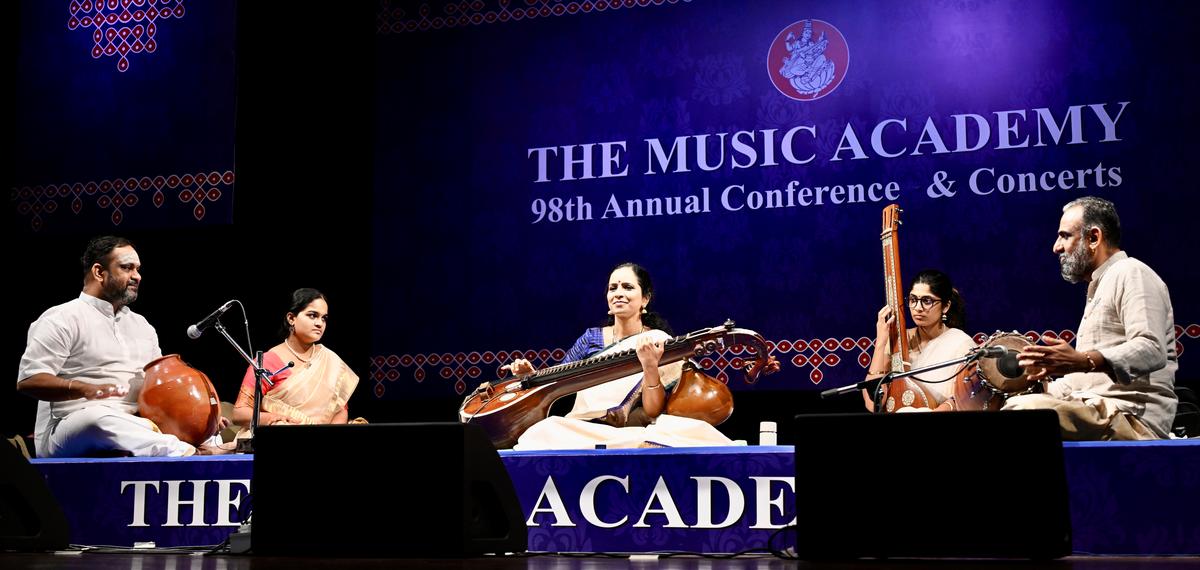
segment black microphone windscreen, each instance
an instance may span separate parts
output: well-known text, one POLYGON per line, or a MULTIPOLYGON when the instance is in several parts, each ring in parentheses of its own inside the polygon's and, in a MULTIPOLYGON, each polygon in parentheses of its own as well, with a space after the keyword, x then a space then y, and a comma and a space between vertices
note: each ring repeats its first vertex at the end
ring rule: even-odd
POLYGON ((1019 365, 1017 355, 1018 353, 1014 351, 1008 351, 998 359, 996 364, 999 372, 1006 378, 1016 378, 1021 376, 1024 372, 1023 367, 1019 365))

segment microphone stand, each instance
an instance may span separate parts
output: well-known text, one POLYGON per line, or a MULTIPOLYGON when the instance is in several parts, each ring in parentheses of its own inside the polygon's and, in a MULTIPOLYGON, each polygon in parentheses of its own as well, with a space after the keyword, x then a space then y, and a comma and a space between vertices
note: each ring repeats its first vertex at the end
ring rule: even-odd
MULTIPOLYGON (((888 384, 894 381, 926 372, 959 364, 968 364, 981 358, 983 354, 979 349, 973 349, 967 355, 954 359, 903 372, 891 372, 882 377, 870 380, 865 380, 858 383, 824 391, 819 394, 822 399, 855 392, 866 389, 874 391, 880 386, 888 384)), ((876 405, 877 414, 880 410, 876 405)))
MULTIPOLYGON (((294 362, 290 361, 283 367, 271 373, 263 368, 263 352, 257 350, 253 358, 234 340, 220 321, 219 317, 212 327, 217 330, 254 371, 254 398, 250 429, 250 437, 237 441, 237 452, 248 453, 254 453, 253 440, 259 423, 263 392, 263 382, 272 387, 276 386, 271 378, 294 366, 294 362)), ((248 519, 242 522, 237 531, 232 532, 226 541, 230 553, 237 554, 246 554, 252 550, 252 524, 248 519)))
POLYGON ((289 361, 284 367, 274 372, 270 372, 262 368, 263 360, 263 352, 258 350, 253 358, 233 339, 219 320, 213 326, 229 343, 235 350, 250 366, 254 372, 255 380, 254 399, 249 438, 238 440, 236 452, 253 453, 253 438, 259 422, 262 394, 262 383, 266 382, 268 386, 274 387, 275 383, 269 379, 294 366, 294 362, 289 361))

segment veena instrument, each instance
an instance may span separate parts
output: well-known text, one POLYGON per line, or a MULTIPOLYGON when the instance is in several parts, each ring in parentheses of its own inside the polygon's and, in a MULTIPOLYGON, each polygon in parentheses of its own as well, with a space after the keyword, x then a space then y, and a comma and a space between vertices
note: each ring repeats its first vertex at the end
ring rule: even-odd
MULTIPOLYGON (((510 448, 529 427, 547 417, 552 404, 562 397, 585 389, 640 372, 642 368, 634 348, 541 369, 529 374, 484 383, 466 397, 459 411, 459 422, 479 425, 498 448, 510 448)), ((703 329, 667 340, 658 365, 662 366, 691 357, 697 357, 740 345, 748 348, 751 354, 744 368, 747 377, 752 383, 762 374, 769 374, 778 370, 779 364, 769 353, 765 340, 753 330, 737 328, 731 320, 722 326, 703 329)))

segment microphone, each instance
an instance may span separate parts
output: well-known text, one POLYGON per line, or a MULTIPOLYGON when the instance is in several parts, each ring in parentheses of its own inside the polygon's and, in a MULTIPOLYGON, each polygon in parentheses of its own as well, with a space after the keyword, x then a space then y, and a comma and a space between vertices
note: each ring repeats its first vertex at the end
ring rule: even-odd
POLYGON ((973 362, 982 358, 994 358, 999 359, 997 365, 1001 374, 1009 378, 1019 377, 1025 371, 1018 363, 1018 351, 1002 346, 991 346, 974 349, 961 357, 944 362, 932 364, 904 372, 893 372, 881 377, 820 392, 821 399, 850 393, 865 389, 873 392, 881 385, 890 383, 896 379, 914 376, 918 374, 956 364, 973 362))
POLYGON ((187 336, 191 339, 197 339, 202 335, 203 331, 207 329, 217 322, 222 315, 232 306, 235 300, 230 300, 214 311, 197 323, 188 327, 187 332, 187 336))
POLYGON ((1024 374, 1024 368, 1018 362, 1018 352, 1010 350, 997 361, 997 369, 1005 378, 1017 378, 1024 374))
POLYGON ((999 358, 1008 354, 1009 348, 1002 346, 992 346, 988 347, 981 347, 976 352, 976 358, 999 358))
POLYGON ((857 383, 827 390, 820 392, 820 398, 824 399, 865 390, 872 392, 876 389, 878 385, 885 383, 891 383, 890 379, 884 382, 887 376, 883 376, 875 379, 861 381, 857 383))
POLYGON ((1024 372, 1024 368, 1019 365, 1018 356, 1019 352, 1003 346, 983 347, 977 353, 979 358, 994 358, 998 359, 996 363, 997 370, 1006 378, 1019 378, 1024 372))

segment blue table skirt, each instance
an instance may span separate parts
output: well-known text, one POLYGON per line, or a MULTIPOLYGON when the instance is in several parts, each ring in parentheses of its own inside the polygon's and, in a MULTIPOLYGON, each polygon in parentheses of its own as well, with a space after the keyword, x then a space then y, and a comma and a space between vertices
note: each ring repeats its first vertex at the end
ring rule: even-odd
MULTIPOLYGON (((716 553, 762 547, 775 531, 795 520, 794 455, 791 446, 527 452, 501 451, 500 455, 514 483, 529 530, 529 550, 543 552, 639 552, 677 550, 716 553)), ((252 456, 34 460, 71 521, 73 543, 129 546, 135 542, 153 541, 160 546, 217 544, 236 529, 244 499, 250 488, 252 456)), ((1200 554, 1200 440, 1064 443, 1076 553, 1117 555, 1200 554)), ((362 484, 384 485, 403 477, 418 477, 385 466, 406 461, 399 457, 380 462, 380 472, 362 474, 362 484)), ((789 533, 779 533, 772 546, 789 546, 795 539, 789 533)), ((1021 482, 1001 492, 1019 501, 1021 482)))

